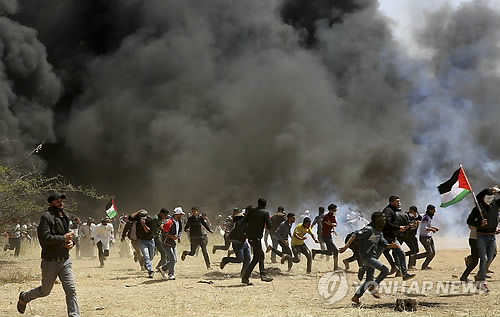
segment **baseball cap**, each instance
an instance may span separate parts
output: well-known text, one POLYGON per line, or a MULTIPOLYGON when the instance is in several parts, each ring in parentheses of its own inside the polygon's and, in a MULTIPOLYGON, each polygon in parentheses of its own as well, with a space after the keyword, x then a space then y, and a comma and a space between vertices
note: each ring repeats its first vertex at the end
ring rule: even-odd
POLYGON ((48 197, 47 201, 50 203, 54 200, 56 200, 60 198, 62 199, 66 199, 66 195, 55 192, 53 193, 51 193, 48 197))
POLYGON ((176 215, 180 214, 183 215, 185 214, 182 209, 181 207, 177 207, 174 209, 174 213, 172 214, 176 215))

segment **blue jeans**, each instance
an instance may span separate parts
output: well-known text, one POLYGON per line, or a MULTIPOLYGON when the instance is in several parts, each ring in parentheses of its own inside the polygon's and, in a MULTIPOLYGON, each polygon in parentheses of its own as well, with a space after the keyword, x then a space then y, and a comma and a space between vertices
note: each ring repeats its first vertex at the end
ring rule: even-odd
POLYGON ((169 276, 170 276, 174 275, 175 271, 175 265, 177 261, 176 246, 171 246, 163 244, 161 244, 165 252, 166 256, 167 259, 166 264, 161 267, 161 270, 168 272, 169 276))
POLYGON ((488 267, 488 265, 493 259, 495 253, 496 243, 495 235, 486 235, 478 233, 477 236, 477 241, 478 255, 480 262, 480 266, 478 274, 480 280, 484 281, 486 279, 486 275, 488 267))
POLYGON ((387 267, 385 266, 375 258, 362 258, 361 260, 366 270, 366 278, 364 282, 359 287, 355 294, 361 297, 370 285, 372 285, 375 283, 376 286, 388 275, 389 271, 387 267), (380 271, 380 272, 375 281, 373 283, 374 273, 375 268, 380 271))
POLYGON ((153 260, 154 256, 155 248, 155 244, 153 239, 149 240, 139 240, 139 243, 140 249, 144 259, 144 264, 148 272, 153 272, 151 262, 153 260))
POLYGON ((241 273, 242 274, 244 273, 251 259, 250 249, 248 244, 246 241, 243 243, 235 241, 232 242, 233 249, 235 253, 235 257, 225 257, 221 260, 224 264, 231 263, 243 263, 241 273))
POLYGON ((44 297, 49 295, 58 276, 62 285, 66 296, 67 312, 69 317, 80 317, 79 307, 77 301, 76 291, 73 278, 72 269, 72 262, 70 258, 64 261, 47 261, 42 258, 41 267, 42 277, 41 284, 42 285, 27 292, 26 292, 21 296, 23 301, 28 302, 40 297, 44 297))

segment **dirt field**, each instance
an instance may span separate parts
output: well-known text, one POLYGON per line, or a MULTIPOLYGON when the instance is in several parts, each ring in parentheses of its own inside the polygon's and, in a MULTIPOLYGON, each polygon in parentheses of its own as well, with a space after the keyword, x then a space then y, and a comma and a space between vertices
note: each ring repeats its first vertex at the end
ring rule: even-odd
MULTIPOLYGON (((410 314, 416 316, 500 316, 499 278, 500 274, 499 259, 494 261, 492 268, 495 272, 489 282, 490 293, 486 294, 454 294, 448 295, 418 294, 414 292, 408 296, 400 292, 377 299, 368 294, 362 297, 363 306, 356 308, 351 307, 350 298, 354 292, 353 282, 356 278, 357 265, 353 263, 351 272, 347 272, 348 292, 344 299, 330 305, 324 304, 318 292, 318 283, 322 275, 331 271, 332 262, 317 258, 313 263, 313 274, 305 276, 305 259, 293 267, 291 274, 286 272, 286 265, 271 264, 269 254, 266 254, 266 268, 272 268, 274 280, 271 284, 263 282, 253 276, 253 286, 242 286, 239 277, 240 264, 228 264, 222 272, 218 266, 225 252, 219 250, 215 256, 210 253, 213 269, 209 271, 205 268, 202 255, 187 258, 176 265, 176 281, 166 281, 157 273, 153 279, 147 279, 145 273, 139 271, 139 265, 130 258, 119 258, 118 246, 114 246, 104 268, 99 268, 98 259, 73 259, 73 268, 79 303, 82 316, 284 316, 393 316, 410 314), (419 310, 415 313, 398 313, 393 310, 396 298, 416 298, 419 310), (199 281, 214 282, 209 284, 199 281)), ((25 248, 19 259, 15 259, 11 253, 0 251, 0 317, 20 316, 15 307, 19 292, 39 285, 40 275, 39 250, 37 246, 25 248)), ((438 240, 438 252, 431 265, 432 271, 416 271, 416 281, 456 281, 464 268, 464 258, 468 253, 467 249, 445 249, 446 242, 438 240)), ((28 306, 25 316, 66 316, 66 307, 61 284, 54 286, 52 293, 47 297, 33 301, 28 306)), ((178 248, 178 254, 189 246, 186 240, 178 248)), ((402 283, 401 278, 389 277, 385 281, 402 283)), ((341 260, 351 255, 349 251, 339 256, 341 260)), ((152 260, 155 266, 159 257, 152 260)))

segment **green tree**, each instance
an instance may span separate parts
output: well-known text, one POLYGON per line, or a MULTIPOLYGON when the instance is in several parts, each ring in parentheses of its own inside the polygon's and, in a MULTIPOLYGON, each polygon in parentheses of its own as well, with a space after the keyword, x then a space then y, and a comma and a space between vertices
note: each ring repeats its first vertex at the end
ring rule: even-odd
POLYGON ((89 197, 98 200, 110 199, 110 196, 98 194, 94 188, 89 188, 72 184, 64 177, 60 175, 49 177, 43 175, 42 170, 43 162, 36 157, 30 157, 20 160, 0 160, 0 229, 5 229, 6 225, 10 223, 17 218, 21 218, 39 215, 47 208, 47 195, 51 192, 60 192, 68 195, 68 200, 64 210, 71 212, 76 210, 78 197, 89 197))

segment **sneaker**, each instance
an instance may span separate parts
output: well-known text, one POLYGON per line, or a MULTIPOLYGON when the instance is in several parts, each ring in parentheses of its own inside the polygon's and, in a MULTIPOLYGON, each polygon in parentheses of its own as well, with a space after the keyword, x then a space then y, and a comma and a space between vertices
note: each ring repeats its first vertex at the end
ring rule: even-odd
POLYGON ((217 249, 216 248, 215 244, 212 249, 212 253, 215 254, 217 249))
POLYGON ((19 294, 19 298, 17 304, 17 309, 20 314, 24 314, 25 312, 27 303, 22 300, 22 296, 24 295, 24 292, 22 292, 19 294))
POLYGON ((350 267, 350 264, 348 260, 346 259, 343 260, 343 261, 346 271, 348 271, 350 267))
POLYGON ((432 270, 432 268, 428 266, 426 267, 422 267, 421 270, 432 270))
POLYGON ((461 282, 465 282, 468 283, 472 281, 467 278, 462 276, 461 275, 460 279, 461 282))
POLYGON ((313 249, 312 252, 312 260, 314 260, 317 253, 317 250, 313 249))
POLYGON ((486 281, 476 281, 475 285, 477 289, 482 290, 485 292, 489 292, 489 289, 486 281))
POLYGON ((261 277, 261 281, 266 282, 272 282, 273 280, 274 279, 265 275, 264 275, 262 276, 261 277))
POLYGON ((153 278, 154 276, 154 272, 152 271, 148 271, 148 278, 153 278))
POLYGON ((289 256, 290 255, 284 255, 281 259, 281 264, 283 264, 288 260, 289 256))
POLYGON ((359 301, 360 297, 361 296, 355 295, 351 298, 351 300, 353 304, 353 306, 360 306, 361 304, 360 299, 359 301))
POLYGON ((176 279, 174 275, 173 274, 168 276, 168 280, 175 280, 176 279))
POLYGON ((165 271, 162 271, 164 270, 160 267, 157 268, 157 269, 159 273, 160 273, 163 278, 167 277, 166 276, 165 271))
POLYGON ((181 260, 184 261, 185 261, 186 255, 187 257, 187 252, 185 251, 184 250, 181 256, 181 260))
POLYGON ((402 276, 404 282, 405 281, 406 281, 411 279, 415 277, 417 275, 408 273, 402 276))

